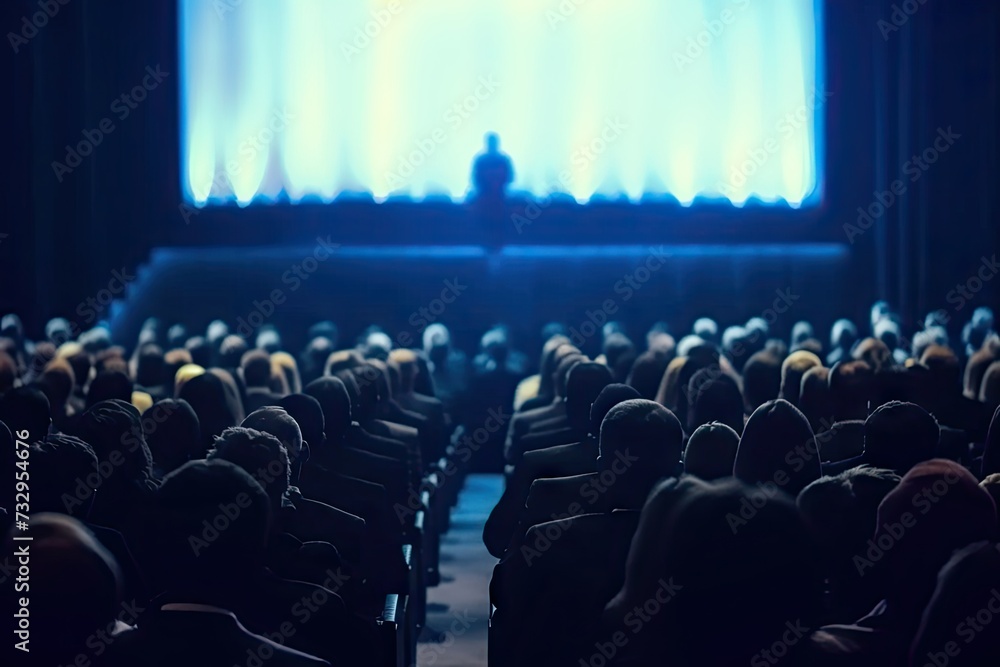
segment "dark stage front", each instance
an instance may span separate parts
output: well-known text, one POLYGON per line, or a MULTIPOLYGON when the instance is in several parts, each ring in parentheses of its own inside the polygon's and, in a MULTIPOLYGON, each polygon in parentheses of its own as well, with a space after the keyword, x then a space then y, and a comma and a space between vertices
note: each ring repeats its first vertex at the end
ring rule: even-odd
MULTIPOLYGON (((436 320, 448 325, 460 346, 473 350, 485 328, 500 322, 509 325, 517 344, 534 349, 542 325, 553 320, 564 322, 584 349, 597 354, 599 325, 608 320, 621 320, 633 336, 641 336, 652 323, 664 320, 674 332, 686 332, 695 318, 706 315, 728 323, 763 316, 784 336, 798 319, 809 319, 822 329, 837 317, 861 315, 847 310, 851 296, 829 277, 844 271, 850 256, 845 246, 834 244, 748 245, 510 246, 498 250, 477 246, 365 246, 339 243, 334 236, 318 235, 311 244, 238 248, 158 248, 110 313, 116 340, 133 340, 145 318, 155 313, 167 323, 180 322, 199 331, 216 316, 231 323, 246 336, 268 322, 287 332, 302 332, 313 322, 326 318, 338 323, 345 343, 371 324, 382 325, 399 346, 418 346, 423 329, 436 320)), ((301 342, 289 339, 292 350, 301 342)))

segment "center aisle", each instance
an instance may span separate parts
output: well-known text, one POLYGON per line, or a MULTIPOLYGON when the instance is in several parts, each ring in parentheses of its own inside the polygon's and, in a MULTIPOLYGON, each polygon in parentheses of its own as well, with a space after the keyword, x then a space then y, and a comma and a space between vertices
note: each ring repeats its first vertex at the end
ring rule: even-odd
POLYGON ((441 584, 428 590, 427 626, 443 635, 439 643, 419 643, 417 651, 417 667, 475 667, 487 665, 487 645, 489 602, 489 584, 496 559, 488 553, 482 541, 482 531, 487 517, 503 492, 503 477, 498 474, 473 474, 468 476, 458 502, 452 513, 450 532, 442 538, 440 558, 441 584))

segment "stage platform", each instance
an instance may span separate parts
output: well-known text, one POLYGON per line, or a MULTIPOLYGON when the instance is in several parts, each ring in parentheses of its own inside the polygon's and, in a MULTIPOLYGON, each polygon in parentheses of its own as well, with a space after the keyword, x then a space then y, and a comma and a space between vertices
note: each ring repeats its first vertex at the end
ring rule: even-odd
POLYGON ((712 316, 725 325, 760 315, 773 321, 776 331, 786 333, 799 318, 825 327, 837 317, 858 315, 844 310, 851 301, 841 285, 851 257, 847 246, 834 244, 553 246, 386 246, 338 244, 331 236, 318 236, 312 244, 247 247, 168 247, 154 249, 110 315, 116 340, 134 340, 144 319, 152 314, 199 331, 213 318, 222 318, 246 336, 268 322, 287 332, 287 344, 296 351, 301 343, 295 336, 319 319, 331 319, 342 329, 342 343, 350 342, 367 326, 377 322, 400 346, 415 346, 427 324, 439 320, 451 328, 458 344, 473 350, 483 330, 498 322, 509 324, 517 342, 534 350, 541 325, 555 319, 580 332, 585 350, 595 351, 599 341, 590 338, 595 327, 607 319, 624 321, 631 335, 641 337, 652 322, 666 321, 676 333, 684 333, 697 316, 712 316))

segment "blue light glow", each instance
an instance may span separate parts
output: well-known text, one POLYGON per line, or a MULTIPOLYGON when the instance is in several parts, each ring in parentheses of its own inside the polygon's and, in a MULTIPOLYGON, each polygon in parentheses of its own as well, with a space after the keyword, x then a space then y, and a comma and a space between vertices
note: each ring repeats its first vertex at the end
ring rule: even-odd
POLYGON ((181 180, 186 199, 194 204, 329 201, 344 193, 369 193, 379 202, 391 196, 464 198, 469 190, 471 161, 481 149, 485 132, 496 131, 515 168, 512 190, 539 197, 565 192, 581 203, 597 197, 671 195, 687 206, 698 197, 723 198, 740 207, 750 199, 796 207, 819 202, 822 188, 822 116, 827 97, 822 80, 822 0, 214 0, 180 0, 181 121, 181 180))

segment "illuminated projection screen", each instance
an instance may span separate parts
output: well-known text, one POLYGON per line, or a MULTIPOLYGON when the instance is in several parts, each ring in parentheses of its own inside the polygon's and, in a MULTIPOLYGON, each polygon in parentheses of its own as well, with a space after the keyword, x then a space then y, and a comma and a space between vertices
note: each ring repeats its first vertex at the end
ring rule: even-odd
POLYGON ((670 196, 689 206, 698 197, 728 200, 739 207, 749 200, 798 206, 819 202, 822 185, 822 111, 827 98, 822 81, 822 1, 808 0, 180 0, 181 127, 181 179, 186 198, 193 204, 330 201, 344 194, 370 194, 377 200, 442 196, 460 200, 469 194, 471 165, 487 132, 497 132, 514 165, 513 191, 537 197, 563 192, 584 203, 595 197, 636 200, 670 196))

